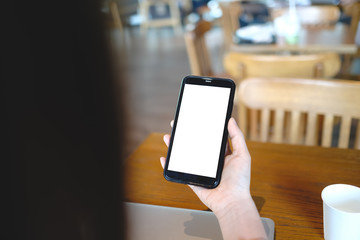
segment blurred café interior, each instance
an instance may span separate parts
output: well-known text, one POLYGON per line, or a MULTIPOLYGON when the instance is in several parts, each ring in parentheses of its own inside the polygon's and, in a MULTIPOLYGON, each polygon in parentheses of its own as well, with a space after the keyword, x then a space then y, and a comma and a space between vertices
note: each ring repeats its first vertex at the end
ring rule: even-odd
POLYGON ((238 120, 247 139, 257 141, 360 149, 358 120, 360 113, 358 102, 360 94, 360 57, 359 53, 360 37, 360 2, 355 0, 159 0, 107 0, 104 4, 102 11, 108 18, 112 52, 116 74, 120 74, 123 81, 119 82, 123 92, 127 110, 125 152, 127 156, 152 132, 170 132, 169 122, 173 119, 181 79, 187 75, 225 77, 233 79, 237 85, 233 115, 238 120), (264 98, 256 99, 255 95, 260 95, 264 98))
MULTIPOLYGON (((4 148, 4 162, 10 162, 12 176, 5 179, 11 187, 13 217, 9 221, 14 222, 17 230, 10 233, 21 239, 110 239, 126 226, 124 209, 120 201, 197 210, 209 210, 187 185, 174 183, 165 180, 159 158, 166 155, 168 149, 163 140, 164 134, 171 131, 170 123, 174 118, 181 81, 186 76, 191 75, 230 78, 237 84, 232 115, 243 132, 251 158, 251 196, 261 216, 275 221, 276 239, 323 239, 323 203, 320 192, 328 185, 339 183, 360 186, 360 0, 105 0, 97 1, 81 0, 69 3, 50 1, 8 1, 13 8, 3 8, 9 15, 6 24, 10 34, 3 34, 8 42, 4 44, 3 71, 8 78, 2 87, 5 105, 4 142, 10 145, 4 148), (104 40, 104 18, 106 26, 104 40)), ((162 233, 167 226, 160 225, 160 230, 149 229, 151 233, 162 233)), ((194 134, 195 140, 202 141, 201 136, 194 134)), ((182 222, 179 227, 193 226, 182 222)), ((135 233, 140 225, 134 224, 135 233)), ((199 220, 195 215, 192 220, 199 220)))

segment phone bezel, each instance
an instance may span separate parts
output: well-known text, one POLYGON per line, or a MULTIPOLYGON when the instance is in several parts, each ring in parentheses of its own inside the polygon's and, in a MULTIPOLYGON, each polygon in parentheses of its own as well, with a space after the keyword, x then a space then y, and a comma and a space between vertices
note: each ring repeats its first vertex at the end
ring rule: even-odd
POLYGON ((228 136, 227 125, 232 113, 233 106, 233 102, 235 91, 235 83, 231 79, 219 78, 208 77, 192 76, 188 76, 183 79, 179 93, 177 106, 176 109, 173 127, 170 140, 166 161, 164 169, 164 176, 166 180, 179 183, 201 186, 207 188, 214 188, 218 186, 220 182, 223 168, 225 152, 227 141, 228 136), (207 86, 224 87, 230 88, 229 100, 228 101, 226 116, 224 127, 222 140, 218 163, 216 176, 215 178, 203 176, 180 172, 168 170, 169 162, 171 158, 171 153, 174 137, 176 133, 176 128, 181 105, 182 98, 184 90, 185 84, 191 84, 207 86))

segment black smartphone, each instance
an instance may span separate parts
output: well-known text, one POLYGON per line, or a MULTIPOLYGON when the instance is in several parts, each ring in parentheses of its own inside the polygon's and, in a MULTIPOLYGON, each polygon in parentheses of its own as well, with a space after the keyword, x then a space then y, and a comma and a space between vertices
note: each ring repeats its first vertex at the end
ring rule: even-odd
POLYGON ((224 161, 225 150, 228 136, 227 125, 232 113, 234 95, 235 91, 235 83, 229 79, 191 76, 188 76, 183 79, 180 90, 178 100, 170 142, 168 150, 166 163, 164 169, 164 176, 167 180, 180 183, 202 186, 208 188, 216 188, 220 182, 224 161))

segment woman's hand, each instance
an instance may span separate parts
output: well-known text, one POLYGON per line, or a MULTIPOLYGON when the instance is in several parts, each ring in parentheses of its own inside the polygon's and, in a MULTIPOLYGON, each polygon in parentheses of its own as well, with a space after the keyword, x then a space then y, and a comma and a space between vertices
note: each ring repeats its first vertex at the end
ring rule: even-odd
MULTIPOLYGON (((232 203, 241 199, 251 198, 249 189, 250 185, 250 173, 251 159, 242 133, 235 121, 232 117, 228 124, 228 130, 233 148, 232 152, 228 144, 227 148, 227 152, 225 159, 221 181, 218 187, 214 189, 208 189, 196 186, 189 185, 190 187, 204 204, 215 212, 215 213, 232 203)), ((170 138, 169 134, 164 136, 164 141, 167 146, 169 145, 170 138)), ((166 159, 162 156, 160 159, 163 167, 166 159)))
MULTIPOLYGON (((250 182, 251 158, 246 145, 243 134, 237 125, 235 120, 231 118, 228 124, 228 130, 233 150, 231 151, 228 144, 225 159, 221 182, 218 187, 214 189, 208 189, 196 186, 189 185, 202 202, 214 212, 219 222, 224 240, 247 239, 266 239, 266 234, 258 212, 250 194, 250 182)), ((165 134, 164 141, 168 147, 171 136, 165 134)), ((164 168, 166 158, 162 157, 159 160, 164 168)))

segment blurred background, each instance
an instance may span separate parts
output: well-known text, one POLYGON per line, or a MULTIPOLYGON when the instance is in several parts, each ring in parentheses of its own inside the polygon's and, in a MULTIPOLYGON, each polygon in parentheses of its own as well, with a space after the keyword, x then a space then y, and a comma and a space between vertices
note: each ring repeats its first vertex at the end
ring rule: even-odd
MULTIPOLYGON (((121 77, 117 83, 126 106, 126 128, 125 155, 127 156, 141 143, 150 132, 170 132, 169 122, 173 119, 180 83, 183 77, 190 74, 198 75, 225 76, 232 78, 239 84, 244 77, 252 77, 250 66, 247 70, 247 74, 234 72, 233 66, 225 66, 225 56, 233 51, 253 56, 260 55, 295 56, 304 54, 311 55, 333 52, 340 64, 330 65, 331 72, 322 67, 319 74, 311 72, 310 77, 355 80, 359 80, 360 66, 357 58, 358 52, 356 41, 356 32, 359 19, 359 10, 357 0, 260 0, 256 1, 200 0, 105 0, 102 11, 108 20, 108 30, 111 37, 111 51, 116 75, 121 77), (195 30, 202 21, 210 24, 202 30, 195 30), (197 48, 206 47, 207 55, 202 55, 197 48), (206 72, 203 65, 210 65, 211 71, 206 72), (200 37, 203 43, 196 43, 200 37), (196 61, 201 62, 197 66, 196 61)), ((284 77, 305 77, 290 74, 284 77)), ((264 69, 262 63, 256 69, 264 69)), ((324 57, 330 61, 330 57, 324 57)))

